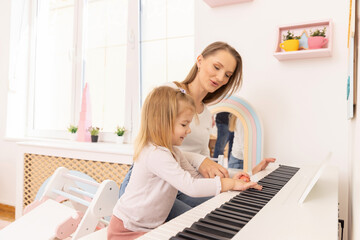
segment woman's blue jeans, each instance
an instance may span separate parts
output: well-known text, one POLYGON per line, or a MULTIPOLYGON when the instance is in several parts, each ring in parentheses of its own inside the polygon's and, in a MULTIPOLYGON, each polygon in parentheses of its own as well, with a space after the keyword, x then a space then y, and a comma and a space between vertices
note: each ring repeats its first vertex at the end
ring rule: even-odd
POLYGON ((217 124, 217 139, 215 145, 214 153, 213 157, 216 158, 220 155, 224 155, 224 149, 227 143, 228 141, 229 143, 228 156, 230 156, 233 141, 234 133, 235 132, 230 132, 228 129, 228 125, 226 124, 217 124))
POLYGON ((244 169, 243 168, 243 160, 241 159, 235 158, 231 153, 230 156, 228 163, 228 168, 244 169))
MULTIPOLYGON (((196 206, 210 199, 212 197, 206 197, 196 198, 188 196, 179 191, 176 198, 173 206, 166 220, 167 221, 168 221, 182 214, 196 206)), ((129 182, 133 166, 134 165, 132 165, 129 170, 124 179, 120 187, 119 195, 119 199, 122 196, 129 182)))

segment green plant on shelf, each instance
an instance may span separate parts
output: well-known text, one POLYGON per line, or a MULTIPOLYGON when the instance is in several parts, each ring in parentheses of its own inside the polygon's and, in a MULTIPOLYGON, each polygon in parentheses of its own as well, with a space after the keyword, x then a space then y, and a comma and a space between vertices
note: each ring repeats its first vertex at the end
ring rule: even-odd
POLYGON ((125 127, 120 127, 118 125, 115 132, 117 136, 123 136, 126 130, 125 127))
POLYGON ((69 125, 68 129, 67 127, 68 132, 73 133, 73 134, 77 132, 78 128, 77 126, 70 124, 72 125, 69 125))
POLYGON ((319 36, 326 37, 326 28, 325 26, 322 30, 318 29, 316 29, 313 33, 310 29, 310 36, 312 37, 319 36))
POLYGON ((286 35, 283 35, 283 41, 295 39, 298 39, 296 40, 300 39, 300 36, 294 36, 294 33, 289 30, 288 30, 286 35))
POLYGON ((98 136, 101 129, 98 127, 92 127, 92 126, 88 128, 88 130, 92 136, 98 136))

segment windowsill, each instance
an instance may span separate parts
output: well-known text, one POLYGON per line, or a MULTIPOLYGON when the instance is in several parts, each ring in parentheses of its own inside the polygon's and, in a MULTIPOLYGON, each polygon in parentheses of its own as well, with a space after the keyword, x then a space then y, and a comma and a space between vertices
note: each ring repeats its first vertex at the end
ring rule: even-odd
POLYGON ((133 155, 133 144, 123 144, 107 142, 99 142, 95 143, 89 142, 81 142, 66 140, 44 139, 31 139, 27 138, 21 139, 15 139, 7 138, 4 140, 11 141, 15 141, 19 146, 32 147, 51 148, 68 150, 72 150, 88 152, 105 153, 117 154, 126 155, 133 155))

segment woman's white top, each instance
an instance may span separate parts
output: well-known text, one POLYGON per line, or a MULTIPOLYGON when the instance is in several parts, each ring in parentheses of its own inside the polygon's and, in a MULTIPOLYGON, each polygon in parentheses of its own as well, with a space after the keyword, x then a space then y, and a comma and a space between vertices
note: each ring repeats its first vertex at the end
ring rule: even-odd
POLYGON ((234 138, 232 147, 232 151, 231 153, 235 158, 243 160, 244 158, 243 151, 244 153, 244 129, 242 124, 240 120, 237 117, 234 133, 234 138))
POLYGON ((124 222, 124 227, 132 231, 149 231, 164 223, 174 203, 178 190, 192 197, 202 197, 213 196, 219 194, 221 190, 221 183, 219 177, 212 178, 202 178, 201 174, 193 167, 178 148, 174 147, 175 156, 166 148, 150 144, 144 148, 135 162, 132 172, 131 179, 124 193, 117 203, 114 209, 113 214, 124 222))

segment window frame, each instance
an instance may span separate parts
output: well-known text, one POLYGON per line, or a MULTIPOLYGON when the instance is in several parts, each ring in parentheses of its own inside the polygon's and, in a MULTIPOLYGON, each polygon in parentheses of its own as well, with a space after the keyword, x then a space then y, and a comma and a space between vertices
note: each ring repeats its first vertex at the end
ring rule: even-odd
MULTIPOLYGON (((131 142, 135 133, 131 129, 137 129, 138 123, 133 119, 139 119, 140 111, 140 91, 138 91, 140 84, 140 67, 139 65, 140 51, 138 42, 140 37, 139 34, 139 21, 140 7, 139 0, 136 1, 130 0, 128 4, 128 16, 128 43, 126 60, 138 63, 131 67, 127 67, 126 76, 126 94, 125 98, 126 104, 126 112, 131 114, 125 114, 125 128, 128 129, 128 134, 127 142, 131 142)), ((84 86, 84 40, 86 31, 87 7, 88 0, 74 0, 74 24, 72 58, 72 69, 71 118, 71 123, 77 123, 79 120, 79 116, 81 109, 82 90, 84 86)), ((44 130, 34 129, 34 110, 35 104, 34 100, 36 56, 36 40, 38 19, 37 15, 41 1, 47 0, 32 0, 30 6, 30 27, 29 74, 28 107, 26 134, 27 137, 36 137, 45 138, 64 139, 68 138, 66 129, 62 130, 44 130)), ((114 132, 101 132, 102 141, 109 142, 113 140, 114 132)))
MULTIPOLYGON (((125 108, 124 125, 127 130, 124 141, 127 143, 132 143, 136 136, 140 123, 140 113, 143 97, 141 93, 142 89, 141 74, 141 10, 141 0, 129 0, 128 5, 127 40, 127 45, 126 62, 133 63, 126 66, 125 99, 125 108)), ((78 124, 81 108, 82 90, 84 86, 84 59, 85 49, 84 47, 85 41, 87 13, 86 8, 89 0, 74 0, 73 43, 73 48, 71 52, 72 60, 72 71, 71 114, 71 123, 78 124)), ((27 113, 27 120, 25 133, 25 137, 35 137, 51 139, 68 139, 68 134, 65 127, 64 130, 44 130, 34 129, 34 94, 35 74, 36 40, 38 19, 37 15, 40 3, 47 0, 30 0, 29 13, 30 39, 28 57, 29 76, 28 76, 27 113)), ((100 141, 109 142, 114 142, 114 132, 100 132, 100 141)))

